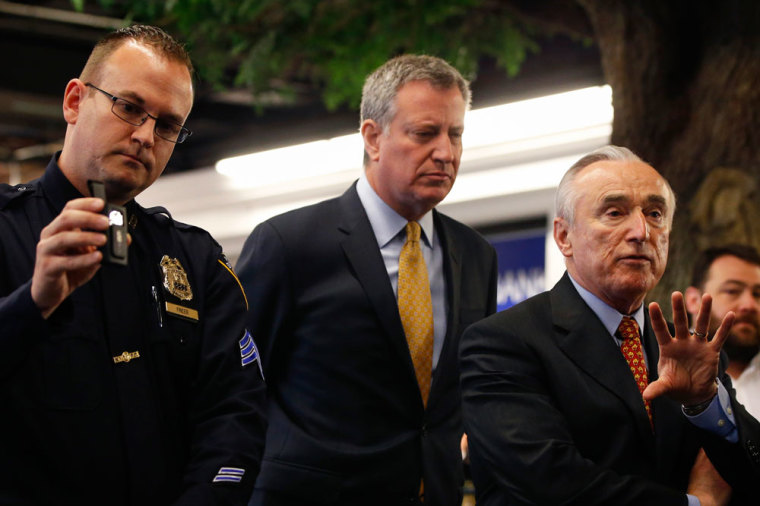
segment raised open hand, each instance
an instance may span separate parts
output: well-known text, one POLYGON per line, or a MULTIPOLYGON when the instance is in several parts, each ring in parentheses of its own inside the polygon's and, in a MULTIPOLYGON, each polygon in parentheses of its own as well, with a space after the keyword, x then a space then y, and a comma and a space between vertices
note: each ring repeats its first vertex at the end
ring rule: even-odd
POLYGON ((694 325, 694 333, 690 332, 683 296, 681 292, 674 292, 672 296, 673 320, 675 335, 671 335, 661 309, 657 303, 651 303, 649 308, 652 325, 660 348, 660 356, 658 364, 658 379, 648 385, 643 394, 644 399, 650 400, 664 394, 684 405, 696 405, 709 400, 717 394, 716 382, 720 352, 735 318, 734 312, 727 313, 711 341, 707 340, 712 301, 710 294, 703 295, 699 312, 694 325))

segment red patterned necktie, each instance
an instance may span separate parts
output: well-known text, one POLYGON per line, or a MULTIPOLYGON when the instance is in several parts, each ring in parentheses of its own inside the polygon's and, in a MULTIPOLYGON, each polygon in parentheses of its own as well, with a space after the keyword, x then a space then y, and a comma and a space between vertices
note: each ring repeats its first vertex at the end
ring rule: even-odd
MULTIPOLYGON (((633 375, 639 389, 642 394, 648 384, 648 373, 642 350, 639 327, 635 319, 628 316, 624 316, 621 321, 618 328, 618 333, 622 340, 621 351, 633 375)), ((650 402, 645 400, 645 407, 651 424, 652 418, 650 402)))

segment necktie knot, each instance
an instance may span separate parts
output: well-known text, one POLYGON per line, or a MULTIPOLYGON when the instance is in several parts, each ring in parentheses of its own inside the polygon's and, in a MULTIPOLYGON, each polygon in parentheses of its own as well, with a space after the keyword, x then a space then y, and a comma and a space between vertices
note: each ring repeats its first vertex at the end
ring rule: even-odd
POLYGON ((618 327, 618 331, 622 339, 625 340, 631 339, 640 338, 640 332, 638 324, 635 319, 629 316, 624 316, 621 321, 618 327))
POLYGON ((421 229, 419 224, 415 221, 409 221, 406 226, 406 232, 407 242, 419 242, 421 235, 421 229))

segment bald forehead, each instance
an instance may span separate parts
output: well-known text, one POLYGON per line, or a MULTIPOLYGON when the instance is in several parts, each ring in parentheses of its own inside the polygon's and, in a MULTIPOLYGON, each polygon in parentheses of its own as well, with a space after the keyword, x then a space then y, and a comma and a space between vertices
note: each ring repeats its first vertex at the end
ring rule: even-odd
POLYGON ((666 204, 672 215, 675 207, 675 198, 669 185, 663 176, 648 164, 640 161, 601 160, 593 163, 580 170, 574 181, 575 188, 582 194, 607 200, 629 198, 632 194, 636 194, 638 198, 648 202, 656 202, 666 204))
POLYGON ((664 183, 664 179, 655 169, 645 162, 630 160, 598 160, 581 169, 578 174, 578 178, 586 177, 590 174, 597 172, 606 174, 611 177, 632 176, 638 179, 651 179, 664 183))

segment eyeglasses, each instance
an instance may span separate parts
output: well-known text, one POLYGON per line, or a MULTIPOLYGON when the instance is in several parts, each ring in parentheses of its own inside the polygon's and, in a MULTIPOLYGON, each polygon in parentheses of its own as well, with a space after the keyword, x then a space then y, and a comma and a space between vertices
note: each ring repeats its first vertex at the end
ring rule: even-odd
POLYGON ((190 130, 179 124, 174 122, 159 118, 148 113, 141 107, 131 102, 113 95, 89 83, 84 84, 102 93, 112 101, 112 105, 111 112, 120 119, 134 126, 141 126, 150 118, 155 121, 154 133, 159 137, 173 143, 183 143, 192 133, 190 130))

